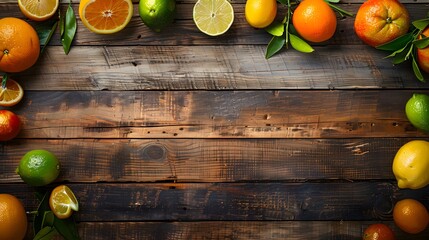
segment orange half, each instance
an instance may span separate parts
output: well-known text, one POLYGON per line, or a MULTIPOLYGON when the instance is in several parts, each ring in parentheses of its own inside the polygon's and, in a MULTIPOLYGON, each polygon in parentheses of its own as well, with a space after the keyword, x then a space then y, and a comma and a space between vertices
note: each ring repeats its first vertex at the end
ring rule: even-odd
POLYGON ((6 88, 3 88, 2 83, 1 85, 2 79, 1 77, 0 80, 0 106, 3 106, 8 107, 13 106, 20 102, 23 97, 24 93, 23 89, 16 81, 9 79, 7 80, 6 84, 6 88))
POLYGON ((21 11, 25 16, 32 20, 39 21, 43 21, 48 19, 54 15, 58 8, 59 4, 59 0, 18 0, 18 4, 21 11))
POLYGON ((133 14, 133 5, 131 0, 81 0, 79 7, 79 15, 83 23, 87 28, 93 32, 100 34, 110 34, 115 33, 123 29, 130 21, 133 14))

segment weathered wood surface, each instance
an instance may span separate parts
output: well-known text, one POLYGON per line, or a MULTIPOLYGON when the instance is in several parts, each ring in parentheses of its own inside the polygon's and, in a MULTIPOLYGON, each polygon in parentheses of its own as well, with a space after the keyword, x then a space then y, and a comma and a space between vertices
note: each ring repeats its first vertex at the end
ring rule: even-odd
MULTIPOLYGON (((22 182, 14 172, 22 155, 33 149, 46 149, 56 153, 62 164, 62 174, 48 189, 63 182, 73 188, 80 202, 81 210, 76 216, 82 239, 321 239, 360 240, 362 232, 370 223, 385 222, 393 228, 399 240, 429 240, 429 229, 418 235, 405 234, 394 225, 391 214, 393 204, 400 199, 411 197, 419 200, 429 208, 429 187, 417 190, 398 189, 391 168, 393 158, 399 146, 413 139, 429 139, 427 134, 420 132, 410 125, 403 111, 406 101, 416 92, 429 94, 428 84, 416 81, 409 63, 394 66, 383 52, 364 45, 354 34, 352 18, 340 19, 335 37, 328 41, 315 45, 316 53, 305 54, 289 49, 267 60, 263 57, 270 38, 265 31, 251 28, 244 19, 244 0, 234 0, 235 20, 231 29, 223 36, 212 38, 199 32, 192 21, 192 10, 195 0, 178 1, 175 23, 164 32, 154 33, 144 25, 138 15, 138 0, 134 0, 134 15, 129 25, 117 35, 97 35, 88 31, 78 19, 78 31, 69 56, 64 54, 57 33, 35 66, 27 71, 10 75, 24 86, 25 96, 20 104, 12 108, 23 120, 23 129, 17 139, 0 145, 0 191, 18 195, 29 212, 37 207, 33 189, 22 182)), ((405 4, 413 20, 424 18, 429 10, 429 1, 405 0, 405 4)), ((15 0, 0 0, 0 18, 10 16, 23 18, 15 0)), ((343 0, 340 6, 355 13, 363 0, 343 0)), ((80 0, 71 2, 76 12, 80 0)), ((69 1, 63 0, 62 9, 69 1)))

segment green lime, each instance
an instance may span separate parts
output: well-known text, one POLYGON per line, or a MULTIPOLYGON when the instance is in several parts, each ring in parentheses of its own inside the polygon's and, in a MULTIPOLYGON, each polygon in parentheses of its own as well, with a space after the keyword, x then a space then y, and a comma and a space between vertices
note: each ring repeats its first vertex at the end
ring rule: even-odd
POLYGON ((140 0, 139 5, 139 13, 141 18, 145 25, 146 25, 151 29, 157 32, 159 32, 164 28, 172 23, 174 20, 176 8, 176 4, 175 0, 140 0))
POLYGON ((406 115, 408 119, 411 123, 412 125, 421 130, 429 132, 429 96, 424 94, 413 94, 413 96, 407 101, 405 109, 406 115))
POLYGON ((58 176, 60 172, 60 164, 58 160, 55 155, 48 151, 44 150, 33 150, 26 153, 22 158, 16 171, 16 172, 22 179, 26 183, 33 186, 43 186, 48 184, 54 181, 58 176))

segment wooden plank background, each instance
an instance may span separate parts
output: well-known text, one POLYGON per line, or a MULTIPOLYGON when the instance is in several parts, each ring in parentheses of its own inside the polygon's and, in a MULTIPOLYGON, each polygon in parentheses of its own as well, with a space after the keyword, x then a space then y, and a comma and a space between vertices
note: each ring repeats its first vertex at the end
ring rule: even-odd
MULTIPOLYGON (((429 139, 409 123, 404 112, 405 102, 416 92, 429 94, 428 85, 415 79, 409 62, 394 67, 383 52, 364 45, 353 32, 353 18, 340 19, 334 39, 315 45, 315 53, 305 54, 289 49, 267 60, 263 57, 270 38, 267 32, 250 28, 244 17, 244 0, 232 1, 235 12, 235 21, 230 30, 221 37, 208 37, 197 29, 192 19, 193 0, 177 0, 177 13, 174 24, 161 33, 154 33, 143 24, 138 14, 138 1, 134 1, 134 15, 129 25, 120 33, 109 35, 97 35, 88 31, 78 18, 78 31, 69 55, 64 54, 57 32, 35 66, 25 72, 11 75, 25 88, 25 96, 21 103, 10 109, 19 115, 24 127, 17 139, 0 144, 0 192, 12 193, 21 199, 29 211, 37 207, 34 189, 24 184, 14 171, 21 157, 29 150, 42 148, 54 152, 63 164, 59 179, 47 189, 64 182, 72 188, 80 201, 81 211, 75 214, 82 239, 359 239, 368 224, 383 222, 392 227, 399 239, 429 240, 429 229, 418 235, 409 235, 399 230, 392 221, 392 208, 395 202, 404 198, 416 198, 429 207, 429 187, 417 190, 398 189, 391 168, 393 157, 401 145, 413 139, 429 139)), ((424 18, 429 10, 429 1, 403 1, 413 20, 424 18)), ((14 0, 0 0, 0 18, 10 16, 24 18, 14 0)), ((352 12, 357 12, 362 0, 347 0, 338 5, 352 12)), ((71 1, 76 13, 80 1, 71 1)), ((62 1, 63 10, 69 1, 62 1)), ((279 14, 283 14, 285 9, 280 7, 279 14)))

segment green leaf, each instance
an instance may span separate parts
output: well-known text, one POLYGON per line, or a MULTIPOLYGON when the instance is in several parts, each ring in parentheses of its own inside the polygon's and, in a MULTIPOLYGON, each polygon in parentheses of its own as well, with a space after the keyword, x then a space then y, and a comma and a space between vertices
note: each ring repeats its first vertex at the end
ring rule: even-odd
POLYGON ((409 58, 411 54, 413 49, 413 45, 412 44, 408 44, 403 50, 403 51, 397 53, 394 57, 393 61, 392 61, 394 65, 396 65, 401 63, 409 59, 409 58))
POLYGON ((412 61, 412 65, 413 71, 418 80, 422 82, 425 82, 425 80, 423 76, 415 59, 414 55, 413 54, 412 61))
POLYGON ((44 214, 42 222, 42 228, 46 227, 47 226, 51 226, 52 228, 54 221, 54 213, 53 215, 52 211, 45 211, 44 214))
POLYGON ((287 4, 287 0, 278 0, 276 1, 282 4, 287 4))
POLYGON ((420 19, 412 22, 412 25, 418 29, 420 30, 424 30, 429 24, 429 18, 425 18, 427 19, 420 19))
POLYGON ((330 3, 330 1, 325 1, 332 9, 338 12, 341 16, 342 17, 346 17, 346 16, 350 17, 354 17, 354 13, 349 12, 339 7, 334 5, 335 4, 330 3))
POLYGON ((277 37, 279 36, 273 36, 267 47, 266 54, 266 59, 268 59, 278 52, 282 49, 286 41, 284 37, 283 36, 277 37))
POLYGON ((267 32, 274 36, 282 36, 284 32, 285 27, 283 23, 277 22, 275 21, 267 27, 265 29, 267 32))
POLYGON ((51 240, 57 233, 56 229, 52 227, 47 226, 47 227, 42 228, 35 236, 33 239, 34 240, 51 240))
POLYGON ((305 53, 310 53, 314 51, 314 49, 306 42, 304 40, 293 34, 289 34, 290 41, 291 45, 295 50, 305 53))
POLYGON ((58 25, 58 21, 57 19, 53 20, 55 19, 51 20, 45 21, 44 22, 40 22, 34 26, 39 37, 41 47, 41 52, 43 52, 46 46, 47 46, 51 39, 58 25))
POLYGON ((427 38, 423 38, 418 40, 413 41, 414 46, 416 46, 418 48, 422 49, 427 47, 428 45, 429 47, 429 37, 425 37, 427 38))
POLYGON ((8 78, 8 74, 6 72, 2 77, 2 81, 1 85, 4 90, 6 87, 7 82, 8 78))
MULTIPOLYGON (((34 227, 34 233, 36 233, 40 231, 43 227, 44 220, 45 214, 46 211, 50 211, 49 202, 49 195, 50 195, 49 191, 46 191, 43 195, 42 199, 38 207, 37 212, 37 213, 34 218, 33 229, 34 227)), ((39 195, 41 195, 40 192, 39 195)))
POLYGON ((338 3, 341 1, 339 0, 325 0, 325 2, 334 3, 338 3))
POLYGON ((408 33, 406 34, 401 36, 393 40, 382 45, 377 46, 376 49, 388 51, 396 51, 405 47, 413 38, 413 33, 408 33))
POLYGON ((64 17, 64 30, 61 39, 64 50, 65 53, 68 54, 70 50, 72 42, 74 38, 77 28, 76 17, 74 13, 74 11, 71 5, 70 3, 64 17))
POLYGON ((76 224, 73 216, 70 217, 66 219, 59 219, 56 217, 55 216, 54 225, 55 229, 57 230, 59 234, 63 236, 66 240, 79 240, 80 238, 78 233, 76 224))

